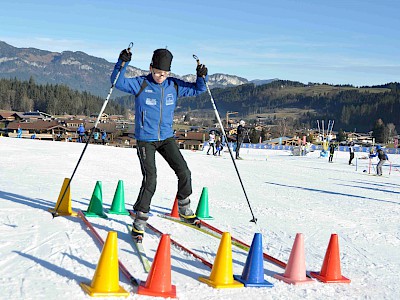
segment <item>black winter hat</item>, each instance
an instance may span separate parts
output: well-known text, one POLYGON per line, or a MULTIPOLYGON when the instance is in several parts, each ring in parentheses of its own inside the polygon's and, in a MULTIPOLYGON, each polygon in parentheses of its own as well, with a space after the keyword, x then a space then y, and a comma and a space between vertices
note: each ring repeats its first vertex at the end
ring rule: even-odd
POLYGON ((165 49, 158 49, 154 51, 152 59, 151 66, 154 68, 165 71, 170 71, 171 64, 173 56, 171 52, 169 50, 165 49))

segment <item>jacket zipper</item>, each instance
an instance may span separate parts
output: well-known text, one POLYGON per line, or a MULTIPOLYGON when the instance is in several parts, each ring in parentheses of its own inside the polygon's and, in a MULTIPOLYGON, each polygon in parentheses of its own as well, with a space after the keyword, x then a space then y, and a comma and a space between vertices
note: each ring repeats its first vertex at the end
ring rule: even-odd
POLYGON ((160 116, 158 130, 158 139, 160 142, 161 138, 161 127, 162 117, 163 103, 164 93, 164 89, 165 88, 161 87, 161 92, 160 109, 160 116))

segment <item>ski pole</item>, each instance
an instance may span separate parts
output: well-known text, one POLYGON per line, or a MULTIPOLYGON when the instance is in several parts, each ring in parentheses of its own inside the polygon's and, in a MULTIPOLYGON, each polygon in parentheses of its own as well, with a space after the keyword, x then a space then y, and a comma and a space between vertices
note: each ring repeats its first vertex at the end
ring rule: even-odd
MULTIPOLYGON (((94 132, 97 127, 101 117, 108 103, 110 97, 113 91, 115 85, 120 75, 121 71, 125 64, 125 62, 122 62, 122 63, 109 91, 109 92, 103 104, 101 109, 94 126, 92 129, 81 154, 73 172, 70 179, 58 204, 56 208, 50 213, 53 215, 53 219, 58 216, 59 216, 58 211, 59 208, 69 187, 81 161, 84 154, 86 150, 92 136, 94 132)), ((132 41, 126 50, 129 52, 133 45, 132 41)))
MULTIPOLYGON (((246 192, 240 175, 237 167, 231 150, 229 146, 228 145, 228 149, 234 166, 240 182, 242 188, 249 207, 250 211, 252 215, 252 220, 250 220, 250 222, 254 222, 256 225, 257 219, 254 215, 246 192)), ((228 141, 224 128, 217 109, 212 95, 209 87, 204 77, 203 76, 203 80, 206 86, 214 111, 216 117, 221 128, 224 137, 226 141, 228 141)), ((199 58, 195 55, 193 55, 193 58, 197 61, 197 65, 201 65, 200 64, 199 58)))

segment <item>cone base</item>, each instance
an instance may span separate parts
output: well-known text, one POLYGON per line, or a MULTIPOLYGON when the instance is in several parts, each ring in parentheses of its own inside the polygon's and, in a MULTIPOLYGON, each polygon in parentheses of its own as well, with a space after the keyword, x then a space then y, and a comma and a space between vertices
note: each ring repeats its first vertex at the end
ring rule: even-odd
POLYGON ((247 280, 242 279, 241 276, 242 275, 234 275, 234 279, 244 284, 245 287, 272 287, 274 286, 273 283, 269 282, 265 280, 264 280, 261 282, 251 282, 247 280))
POLYGON ((306 277, 306 278, 302 280, 296 279, 292 279, 279 274, 275 274, 274 277, 275 278, 283 281, 289 284, 297 285, 302 284, 306 284, 315 282, 315 280, 306 277))
POLYGON ((99 217, 107 219, 108 217, 107 215, 103 213, 104 214, 98 214, 90 212, 84 211, 83 210, 84 215, 88 217, 99 217))
POLYGON ((200 277, 199 276, 198 280, 214 288, 220 288, 218 289, 227 288, 243 288, 244 286, 244 284, 240 282, 233 280, 232 283, 218 283, 209 279, 210 278, 200 277))
POLYGON ((170 213, 165 214, 166 216, 177 219, 178 220, 180 220, 179 214, 177 215, 176 216, 170 213))
POLYGON ((80 283, 80 285, 84 291, 92 297, 101 297, 118 296, 122 296, 127 297, 130 295, 129 292, 128 292, 120 286, 118 291, 108 292, 104 292, 96 291, 96 289, 91 287, 92 286, 84 283, 80 283))
POLYGON ((310 272, 310 275, 315 278, 316 278, 320 281, 326 283, 350 283, 351 281, 351 280, 343 276, 339 277, 341 278, 333 279, 329 279, 325 276, 320 275, 320 273, 318 272, 310 272))
POLYGON ((73 211, 69 212, 63 212, 59 211, 55 212, 57 211, 54 209, 49 209, 47 210, 52 213, 56 213, 58 214, 56 215, 63 216, 74 216, 74 217, 78 215, 77 212, 73 211))
POLYGON ((206 217, 201 217, 197 215, 196 215, 198 219, 205 220, 214 220, 214 217, 210 216, 206 217))
POLYGON ((107 210, 107 213, 111 214, 122 215, 129 215, 129 212, 127 210, 123 211, 117 211, 107 210))
POLYGON ((156 291, 152 289, 148 288, 145 287, 146 282, 141 282, 139 286, 138 287, 137 294, 151 296, 169 298, 176 298, 176 287, 175 285, 171 285, 171 290, 162 292, 160 291, 156 291))

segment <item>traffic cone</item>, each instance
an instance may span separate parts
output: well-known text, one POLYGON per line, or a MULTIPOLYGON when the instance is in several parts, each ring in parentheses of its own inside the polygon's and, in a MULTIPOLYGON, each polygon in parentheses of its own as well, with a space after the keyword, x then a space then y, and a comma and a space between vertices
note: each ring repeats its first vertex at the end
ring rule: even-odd
POLYGON ((321 281, 325 283, 350 283, 351 280, 341 275, 340 256, 339 252, 338 235, 336 234, 332 234, 330 239, 323 263, 322 267, 320 272, 311 272, 311 276, 316 278, 321 281))
POLYGON ((124 215, 129 215, 129 213, 125 208, 124 188, 123 180, 119 180, 118 183, 114 196, 111 208, 111 209, 107 211, 111 214, 124 215))
POLYGON ((118 256, 117 237, 117 233, 113 231, 110 231, 104 244, 98 264, 92 280, 90 284, 84 283, 80 283, 80 285, 84 291, 93 297, 123 296, 127 297, 130 294, 119 285, 119 273, 118 256))
POLYGON ((208 189, 207 187, 203 187, 202 192, 198 205, 196 212, 196 216, 200 219, 209 220, 215 219, 213 217, 209 216, 208 197, 208 189))
POLYGON ((142 283, 139 285, 137 293, 141 295, 145 295, 158 297, 158 296, 167 298, 169 297, 176 298, 176 286, 171 284, 171 266, 170 243, 170 236, 167 234, 163 234, 162 236, 147 278, 146 283, 142 283))
POLYGON ((231 237, 229 232, 223 232, 221 240, 214 263, 212 268, 211 273, 209 278, 199 277, 200 281, 205 283, 212 287, 217 288, 239 288, 245 285, 233 279, 232 262, 231 237))
POLYGON ((67 191, 65 192, 66 188, 70 181, 70 179, 65 177, 62 187, 56 204, 54 209, 48 209, 48 211, 53 213, 57 212, 59 215, 64 216, 77 216, 76 212, 72 211, 71 203, 70 184, 68 187, 67 191), (63 194, 64 196, 62 200, 62 198, 63 194), (56 212, 56 210, 57 206, 58 208, 56 212))
POLYGON ((296 285, 301 284, 314 282, 314 280, 306 277, 305 253, 304 252, 304 239, 302 233, 297 233, 291 252, 289 258, 285 271, 283 275, 275 274, 274 277, 287 283, 296 285))
POLYGON ((102 197, 102 185, 101 181, 97 181, 90 201, 89 206, 87 211, 84 211, 85 216, 90 217, 97 217, 108 218, 106 214, 103 212, 102 197))
POLYGON ((176 196, 175 199, 175 200, 170 214, 166 214, 169 216, 175 218, 180 219, 179 213, 178 210, 178 201, 176 196))
POLYGON ((233 278, 244 284, 245 287, 273 287, 273 284, 265 280, 264 279, 263 255, 262 244, 262 237, 261 233, 255 233, 246 261, 243 271, 241 276, 235 274, 233 278))

